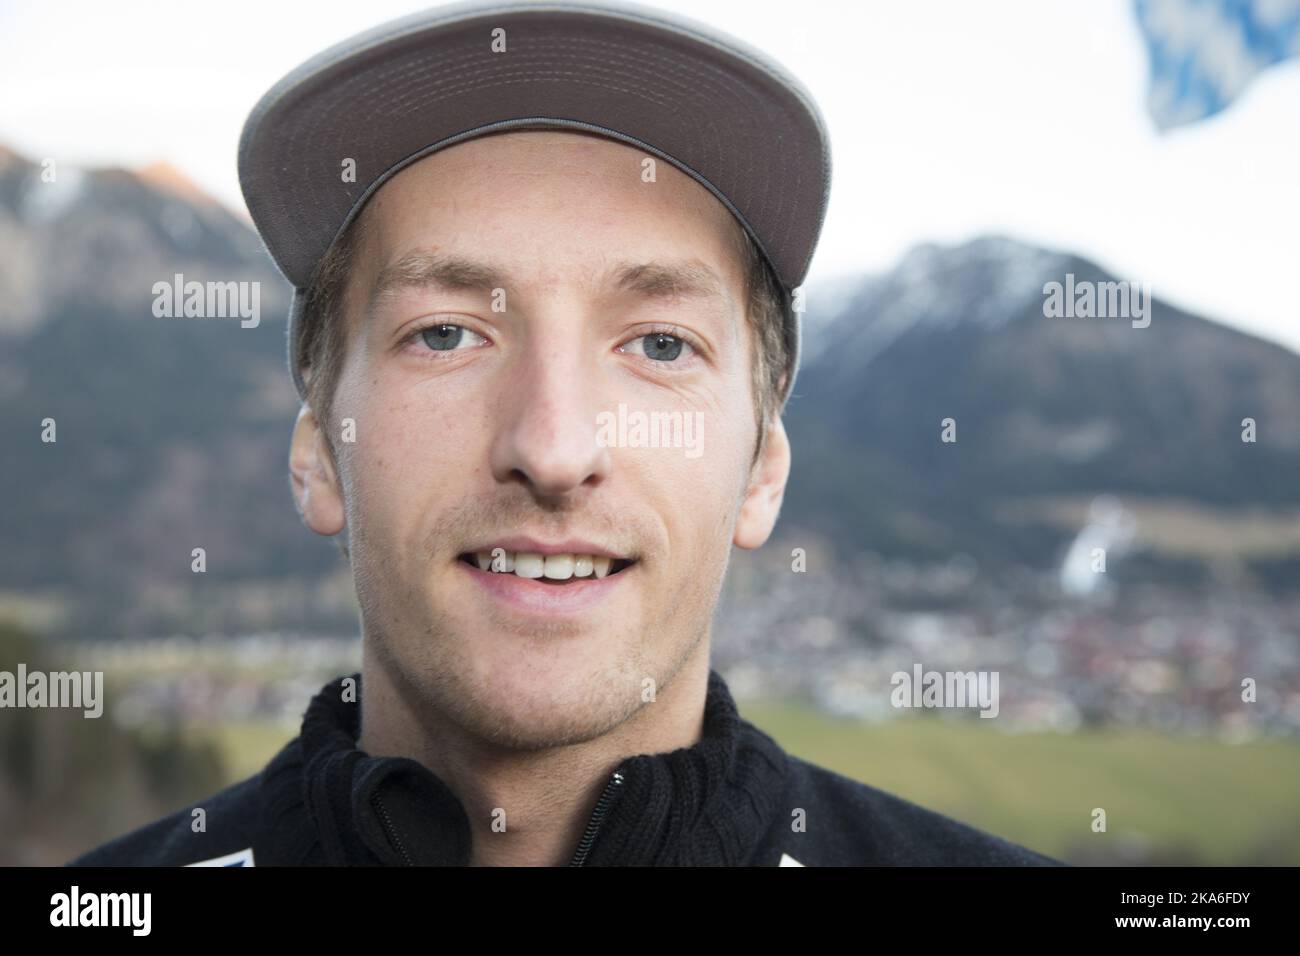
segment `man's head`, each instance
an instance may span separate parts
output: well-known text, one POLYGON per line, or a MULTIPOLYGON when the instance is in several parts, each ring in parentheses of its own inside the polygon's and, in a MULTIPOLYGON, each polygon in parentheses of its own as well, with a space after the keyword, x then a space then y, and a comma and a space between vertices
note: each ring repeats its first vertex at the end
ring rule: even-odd
POLYGON ((780 296, 731 213, 701 185, 666 162, 646 178, 643 152, 611 139, 575 132, 529 131, 491 134, 446 148, 403 169, 380 187, 313 281, 308 398, 294 432, 291 460, 295 496, 307 526, 326 536, 347 530, 368 652, 398 685, 485 739, 511 746, 543 747, 589 739, 610 730, 641 706, 646 679, 663 688, 694 654, 707 654, 707 636, 732 545, 755 549, 767 539, 778 514, 789 467, 789 449, 781 423, 780 296), (478 569, 473 556, 499 547, 509 553, 583 541, 567 551, 612 556, 614 572, 603 580, 548 584, 478 569), (701 423, 702 455, 630 441, 611 447, 599 440, 601 421, 623 411, 701 423))

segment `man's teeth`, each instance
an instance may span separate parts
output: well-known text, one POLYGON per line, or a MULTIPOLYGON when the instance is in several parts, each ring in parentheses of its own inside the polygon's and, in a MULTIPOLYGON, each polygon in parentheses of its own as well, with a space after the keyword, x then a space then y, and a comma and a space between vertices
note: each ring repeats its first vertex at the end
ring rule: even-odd
POLYGON ((500 573, 513 573, 523 578, 536 579, 544 577, 551 580, 565 580, 575 577, 581 578, 594 576, 599 579, 608 575, 613 561, 610 557, 581 554, 565 554, 547 555, 525 552, 509 552, 498 549, 493 552, 476 552, 475 557, 479 570, 500 573))

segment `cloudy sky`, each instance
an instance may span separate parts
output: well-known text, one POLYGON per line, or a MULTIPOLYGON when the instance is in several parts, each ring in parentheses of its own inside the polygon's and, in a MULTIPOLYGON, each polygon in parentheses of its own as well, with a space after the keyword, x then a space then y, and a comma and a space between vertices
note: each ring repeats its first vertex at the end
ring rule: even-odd
MULTIPOLYGON (((993 231, 1092 257, 1122 278, 1150 282, 1156 296, 1300 349, 1300 305, 1293 285, 1300 273, 1300 60, 1265 71, 1226 114, 1161 136, 1145 113, 1146 59, 1127 0, 848 3, 823 0, 669 0, 655 4, 708 22, 768 51, 803 80, 820 104, 832 134, 834 174, 830 210, 810 279, 887 268, 919 241, 950 243, 993 231)), ((32 158, 52 157, 66 164, 139 166, 166 160, 233 207, 243 210, 234 166, 243 118, 265 89, 300 61, 348 35, 428 4, 373 0, 363 3, 289 2, 7 2, 0 9, 0 141, 32 158)))

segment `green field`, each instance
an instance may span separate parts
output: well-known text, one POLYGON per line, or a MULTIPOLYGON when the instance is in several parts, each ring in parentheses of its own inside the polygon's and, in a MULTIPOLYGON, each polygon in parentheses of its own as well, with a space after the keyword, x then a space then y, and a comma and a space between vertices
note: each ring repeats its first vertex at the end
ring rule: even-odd
POLYGON ((1236 745, 1204 737, 1173 737, 1144 730, 1081 731, 1070 734, 1007 734, 977 719, 959 722, 919 716, 876 725, 829 717, 793 703, 739 704, 744 716, 768 732, 791 753, 1044 853, 1076 863, 1143 863, 1199 865, 1300 864, 1300 742, 1271 740, 1236 745), (1092 809, 1106 810, 1107 833, 1091 832, 1092 809))
MULTIPOLYGON (((1300 865, 1300 742, 1264 741, 1233 745, 1212 738, 1172 737, 1141 730, 1082 731, 1070 734, 1007 734, 978 720, 957 722, 925 716, 875 724, 832 718, 799 704, 783 702, 740 702, 740 711, 794 754, 1042 852, 1075 863, 1187 864, 1192 865, 1300 865), (1099 806, 1107 812, 1107 833, 1091 832, 1092 810, 1099 806)), ((232 781, 255 772, 297 731, 294 726, 247 723, 226 725, 215 735, 232 781)))

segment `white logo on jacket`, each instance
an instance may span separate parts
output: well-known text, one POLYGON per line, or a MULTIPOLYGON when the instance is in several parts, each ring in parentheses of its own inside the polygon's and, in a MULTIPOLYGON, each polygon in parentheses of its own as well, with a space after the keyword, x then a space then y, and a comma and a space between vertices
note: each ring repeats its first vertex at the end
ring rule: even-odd
POLYGON ((250 847, 222 856, 185 865, 191 867, 254 867, 253 849, 250 847))

